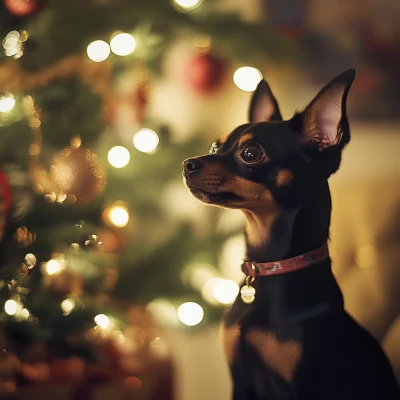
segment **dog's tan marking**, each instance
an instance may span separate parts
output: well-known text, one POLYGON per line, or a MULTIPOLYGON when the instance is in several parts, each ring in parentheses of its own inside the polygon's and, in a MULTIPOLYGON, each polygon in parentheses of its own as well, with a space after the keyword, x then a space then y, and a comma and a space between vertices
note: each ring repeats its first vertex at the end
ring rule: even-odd
POLYGON ((252 133, 247 133, 245 134, 240 138, 238 143, 239 145, 240 146, 254 138, 254 134, 252 133))
POLYGON ((221 146, 226 142, 230 135, 223 135, 219 137, 218 141, 221 146))
POLYGON ((259 247, 267 245, 271 237, 271 233, 272 227, 276 220, 279 214, 278 208, 275 204, 275 206, 271 206, 271 208, 268 212, 262 213, 258 213, 247 210, 243 210, 246 218, 246 228, 247 240, 250 245, 254 247, 259 247))
POLYGON ((229 365, 233 365, 232 364, 234 360, 237 347, 240 336, 240 329, 239 325, 235 325, 228 327, 221 323, 220 330, 220 334, 221 338, 226 359, 229 365))
POLYGON ((256 329, 250 331, 246 334, 246 338, 249 343, 256 348, 265 363, 284 378, 286 381, 291 382, 297 367, 302 358, 303 352, 301 344, 296 341, 291 341, 283 342, 279 341, 273 333, 256 329))
POLYGON ((293 177, 293 173, 288 169, 282 169, 278 171, 275 182, 276 186, 280 187, 288 185, 292 181, 293 177))

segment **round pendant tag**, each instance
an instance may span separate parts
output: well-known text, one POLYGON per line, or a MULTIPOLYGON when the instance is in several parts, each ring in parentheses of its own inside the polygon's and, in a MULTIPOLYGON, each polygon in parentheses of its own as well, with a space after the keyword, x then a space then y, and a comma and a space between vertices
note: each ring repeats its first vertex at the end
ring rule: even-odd
POLYGON ((254 302, 255 298, 256 291, 254 287, 246 285, 242 287, 240 291, 242 301, 246 304, 250 304, 254 302))

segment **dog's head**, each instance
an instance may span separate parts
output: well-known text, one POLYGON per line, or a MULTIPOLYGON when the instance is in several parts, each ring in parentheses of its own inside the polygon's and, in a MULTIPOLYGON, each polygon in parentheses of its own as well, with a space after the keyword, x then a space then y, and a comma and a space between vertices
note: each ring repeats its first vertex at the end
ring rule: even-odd
POLYGON ((285 207, 298 206, 304 198, 317 184, 327 180, 329 176, 339 168, 343 148, 350 140, 349 126, 346 114, 346 98, 355 75, 355 70, 348 70, 335 78, 325 86, 301 113, 296 113, 291 120, 283 121, 276 101, 266 81, 261 81, 253 95, 250 107, 249 123, 239 126, 230 134, 221 138, 212 144, 209 155, 184 160, 184 175, 187 186, 195 197, 205 203, 223 207, 250 210, 266 209, 278 205, 285 207))

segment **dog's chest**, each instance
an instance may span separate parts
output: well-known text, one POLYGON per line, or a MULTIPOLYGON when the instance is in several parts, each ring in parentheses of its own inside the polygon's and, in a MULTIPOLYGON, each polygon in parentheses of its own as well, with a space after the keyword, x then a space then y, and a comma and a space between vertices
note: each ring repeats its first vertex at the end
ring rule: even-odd
MULTIPOLYGON (((266 324, 263 326, 258 323, 252 324, 251 306, 246 305, 236 302, 228 313, 224 321, 221 326, 221 337, 226 358, 231 368, 236 364, 257 364, 259 369, 265 369, 265 373, 271 370, 282 378, 287 382, 292 381, 295 372, 302 358, 303 350, 301 343, 296 340, 281 340, 272 328, 266 324)), ((239 369, 252 369, 255 365, 241 365, 239 369)))

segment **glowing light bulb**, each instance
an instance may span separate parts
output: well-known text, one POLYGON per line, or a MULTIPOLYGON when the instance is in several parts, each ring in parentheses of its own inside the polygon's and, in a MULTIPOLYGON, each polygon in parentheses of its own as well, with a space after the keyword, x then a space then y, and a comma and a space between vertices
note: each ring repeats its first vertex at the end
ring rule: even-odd
POLYGON ((239 292, 239 287, 237 283, 233 281, 224 279, 217 279, 212 289, 213 294, 215 298, 219 303, 227 305, 233 303, 235 299, 239 292))
POLYGON ((110 42, 111 51, 115 54, 119 56, 126 56, 130 54, 135 50, 136 46, 136 42, 135 38, 131 35, 127 33, 119 33, 113 37, 110 42))
POLYGON ((11 299, 10 299, 5 302, 4 307, 5 312, 9 315, 14 315, 17 313, 19 306, 18 308, 18 304, 15 300, 11 299))
POLYGON ((257 69, 249 66, 245 66, 239 68, 235 71, 233 76, 233 80, 236 86, 240 89, 247 92, 251 92, 255 90, 258 84, 263 77, 261 72, 257 69))
POLYGON ((111 165, 116 168, 122 168, 126 166, 129 163, 130 159, 130 155, 129 150, 122 146, 114 146, 108 153, 108 160, 111 165))
POLYGON ((70 298, 64 299, 61 304, 61 308, 63 312, 63 315, 66 316, 70 314, 75 308, 75 302, 73 299, 70 298))
POLYGON ((188 326, 194 326, 199 324, 203 319, 204 315, 204 311, 202 307, 198 304, 194 302, 186 302, 181 305, 178 309, 178 317, 180 321, 184 324, 188 326))
POLYGON ((13 96, 9 94, 1 97, 0 98, 0 112, 7 112, 11 111, 14 107, 16 102, 13 96))
POLYGON ((22 308, 22 309, 18 315, 20 318, 25 320, 29 318, 30 314, 28 309, 24 308, 22 308))
POLYGON ((95 323, 100 327, 104 329, 105 329, 109 326, 110 322, 110 319, 104 314, 99 314, 94 317, 94 319, 95 323))
POLYGON ((201 5, 202 1, 203 0, 173 0, 174 5, 175 5, 179 8, 177 9, 181 9, 185 11, 193 11, 199 7, 201 5))
POLYGON ((104 41, 100 40, 96 40, 88 45, 87 50, 87 54, 90 59, 95 62, 101 62, 107 59, 110 54, 110 47, 108 43, 104 41))
POLYGON ((159 138, 157 133, 150 129, 145 128, 138 131, 133 137, 133 144, 136 149, 142 152, 151 154, 154 153, 159 143, 159 138))
POLYGON ((125 207, 121 206, 113 206, 109 211, 109 219, 113 225, 120 228, 124 227, 128 224, 129 220, 129 213, 127 209, 125 207))
POLYGON ((48 275, 53 275, 58 273, 63 269, 63 265, 62 264, 59 260, 53 259, 51 259, 46 263, 45 270, 48 275))

